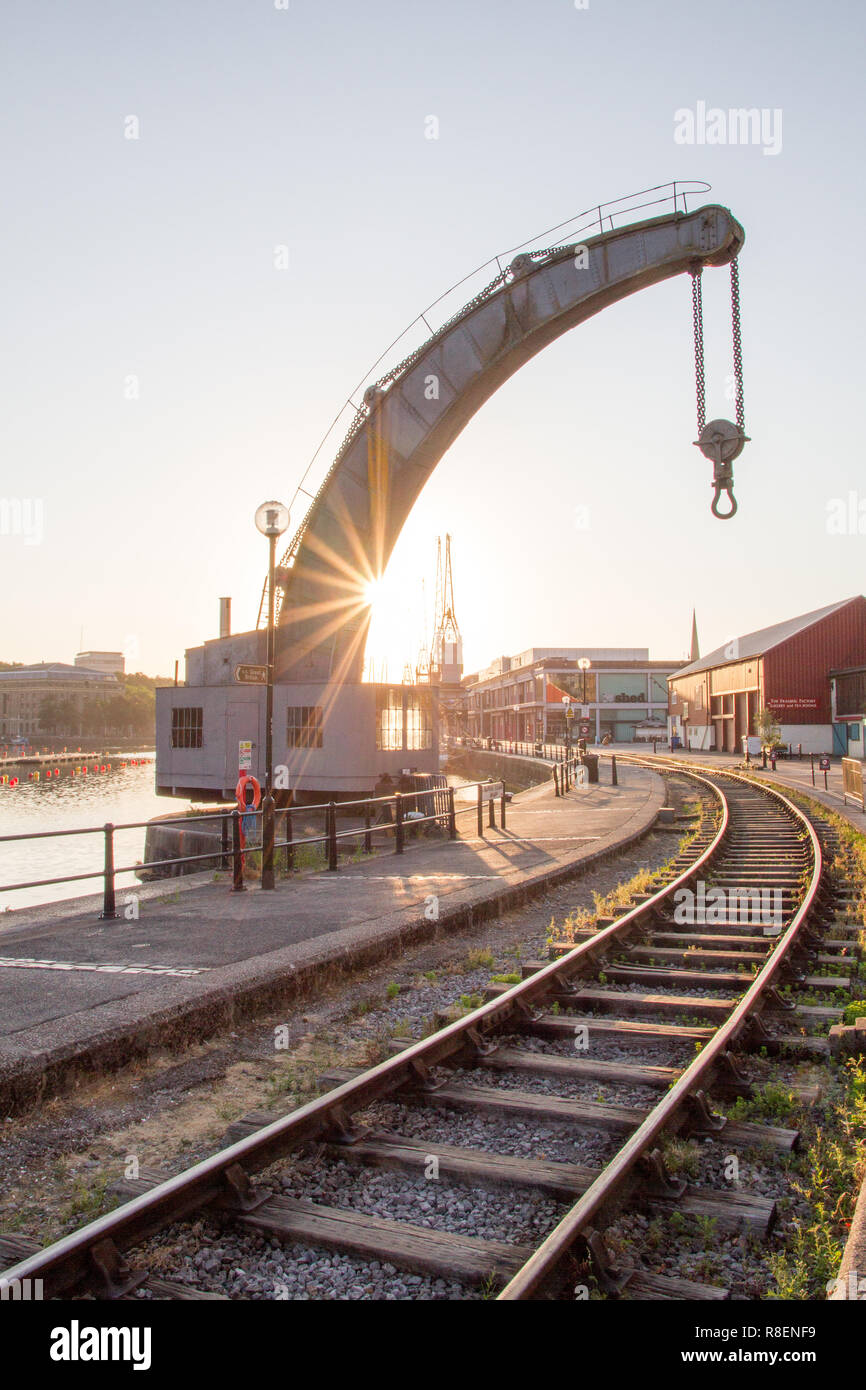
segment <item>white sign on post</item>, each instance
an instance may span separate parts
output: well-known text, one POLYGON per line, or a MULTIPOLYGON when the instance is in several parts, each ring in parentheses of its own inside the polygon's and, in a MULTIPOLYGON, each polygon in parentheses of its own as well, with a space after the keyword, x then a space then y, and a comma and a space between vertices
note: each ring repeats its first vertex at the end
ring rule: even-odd
POLYGON ((252 765, 252 740, 241 740, 239 743, 238 768, 240 772, 250 772, 252 765))

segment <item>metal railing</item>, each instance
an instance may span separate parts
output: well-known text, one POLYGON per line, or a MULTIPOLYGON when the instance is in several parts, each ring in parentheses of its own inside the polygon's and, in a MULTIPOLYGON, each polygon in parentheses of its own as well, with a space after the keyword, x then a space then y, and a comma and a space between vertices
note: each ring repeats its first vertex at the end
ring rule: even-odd
MULTIPOLYGON (((0 885, 0 893, 58 885, 103 878, 102 920, 117 920, 116 883, 117 875, 219 860, 219 867, 232 868, 232 891, 244 891, 244 855, 263 849, 267 833, 263 818, 269 813, 263 808, 241 812, 236 807, 229 811, 207 812, 164 819, 0 836, 0 845, 85 835, 103 836, 103 865, 99 869, 0 885), (114 835, 125 831, 176 825, 186 828, 203 823, 219 831, 221 848, 213 851, 199 850, 190 854, 117 866, 114 835), (241 821, 248 817, 262 821, 262 843, 246 844, 241 821)), ((395 854, 403 854, 406 842, 423 826, 436 822, 452 841, 457 838, 457 817, 473 813, 478 836, 484 837, 484 805, 488 807, 487 824, 496 828, 495 801, 500 801, 500 828, 505 828, 508 793, 501 779, 461 784, 457 791, 476 789, 476 797, 466 805, 457 804, 454 787, 432 787, 380 797, 282 808, 273 812, 275 818, 283 817, 283 839, 274 836, 273 848, 285 851, 284 866, 287 872, 294 870, 296 851, 308 846, 323 845, 328 870, 335 871, 339 868, 339 842, 361 838, 364 853, 372 853, 372 836, 378 831, 394 831, 395 854), (296 838, 293 833, 295 817, 323 813, 326 827, 321 834, 296 838), (338 830, 337 815, 360 808, 363 824, 338 830)))
MULTIPOLYGON (((490 779, 453 786, 429 786, 385 796, 273 809, 225 810, 144 821, 0 836, 0 845, 84 835, 103 836, 103 863, 101 869, 0 885, 0 894, 103 878, 103 903, 100 920, 117 920, 116 885, 117 875, 216 861, 219 867, 232 869, 232 892, 244 891, 245 854, 262 851, 263 866, 272 868, 274 851, 284 851, 283 871, 294 872, 297 852, 311 846, 323 846, 328 871, 338 871, 341 841, 362 840, 362 853, 373 853, 372 838, 377 831, 394 832, 395 854, 403 854, 407 838, 414 838, 422 826, 437 823, 451 841, 457 838, 457 816, 474 814, 478 836, 483 838, 485 826, 484 808, 487 804, 487 826, 496 829, 495 802, 500 802, 500 829, 506 829, 508 793, 503 779, 490 779), (114 835, 125 831, 176 826, 188 829, 201 822, 219 832, 221 848, 117 866, 114 835), (321 834, 294 837, 295 818, 321 813, 326 823, 321 834), (247 843, 242 821, 250 819, 261 822, 261 840, 247 843), (337 816, 358 809, 363 824, 337 829, 337 816), (476 797, 466 805, 457 804, 455 790, 465 792, 476 789, 476 797), (281 817, 283 837, 278 839, 275 825, 281 817)), ((536 758, 552 763, 552 778, 555 797, 561 797, 583 783, 581 752, 553 744, 508 743, 491 739, 498 751, 536 758)), ((616 756, 611 761, 611 785, 617 785, 616 756)))

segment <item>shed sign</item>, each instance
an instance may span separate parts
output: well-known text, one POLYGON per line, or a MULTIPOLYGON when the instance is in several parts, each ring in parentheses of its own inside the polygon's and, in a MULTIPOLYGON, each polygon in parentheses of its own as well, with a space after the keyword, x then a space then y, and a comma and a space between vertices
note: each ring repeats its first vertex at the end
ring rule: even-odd
POLYGON ((252 765, 252 740, 240 740, 238 745, 239 749, 238 760, 238 766, 239 772, 250 772, 252 765))

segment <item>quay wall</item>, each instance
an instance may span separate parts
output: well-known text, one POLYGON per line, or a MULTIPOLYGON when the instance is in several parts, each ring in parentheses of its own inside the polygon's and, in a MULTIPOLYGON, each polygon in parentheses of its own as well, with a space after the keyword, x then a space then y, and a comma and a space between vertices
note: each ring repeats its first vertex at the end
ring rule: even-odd
POLYGON ((552 780, 552 766, 541 760, 477 749, 452 752, 445 767, 446 772, 464 777, 468 781, 478 781, 490 778, 503 781, 509 790, 524 790, 552 780))

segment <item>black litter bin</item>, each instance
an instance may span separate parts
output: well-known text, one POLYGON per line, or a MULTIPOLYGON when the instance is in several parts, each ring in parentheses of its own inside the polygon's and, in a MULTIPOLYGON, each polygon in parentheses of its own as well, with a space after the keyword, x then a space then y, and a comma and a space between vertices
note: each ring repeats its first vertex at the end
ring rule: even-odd
POLYGON ((599 782, 599 776, 598 769, 599 759, 598 755, 588 752, 583 754, 580 759, 581 764, 587 768, 587 777, 590 784, 599 782))

